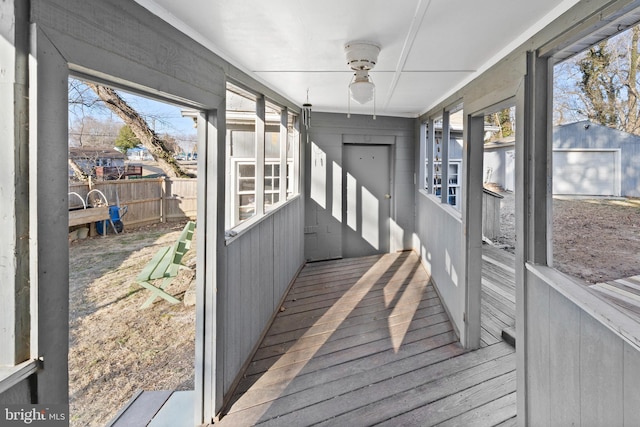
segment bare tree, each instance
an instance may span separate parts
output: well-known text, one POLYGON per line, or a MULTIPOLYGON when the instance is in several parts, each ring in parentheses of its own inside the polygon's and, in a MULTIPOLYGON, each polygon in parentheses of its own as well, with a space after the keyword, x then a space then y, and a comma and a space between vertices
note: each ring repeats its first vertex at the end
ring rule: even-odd
POLYGON ((114 89, 104 86, 91 83, 86 83, 88 87, 92 89, 108 108, 128 125, 142 144, 159 164, 160 167, 167 176, 172 177, 193 177, 193 175, 184 171, 174 158, 169 148, 163 139, 159 137, 147 123, 142 116, 123 99, 118 94, 114 89))
POLYGON ((640 94, 640 83, 638 79, 638 68, 640 64, 639 46, 640 28, 636 26, 625 32, 611 39, 603 41, 562 63, 554 67, 554 125, 585 119, 630 133, 640 134, 640 108, 638 101, 640 94))
POLYGON ((119 132, 122 127, 122 123, 114 120, 101 120, 91 116, 86 116, 74 121, 69 128, 69 145, 72 147, 88 147, 113 148, 117 139, 119 132))
POLYGON ((69 158, 68 161, 69 166, 73 172, 76 179, 77 180, 81 182, 87 182, 89 179, 91 175, 84 170, 74 159, 69 158))

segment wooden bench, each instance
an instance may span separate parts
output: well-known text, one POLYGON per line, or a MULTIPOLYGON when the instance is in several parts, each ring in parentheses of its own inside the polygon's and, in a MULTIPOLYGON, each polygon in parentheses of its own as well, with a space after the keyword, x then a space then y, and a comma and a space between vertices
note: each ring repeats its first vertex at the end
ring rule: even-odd
POLYGON ((156 298, 161 297, 173 304, 177 303, 180 301, 165 291, 165 290, 175 278, 181 268, 187 268, 181 264, 184 255, 190 248, 193 235, 196 225, 194 221, 189 221, 186 225, 177 241, 171 246, 164 247, 160 249, 138 275, 136 281, 143 287, 151 291, 152 294, 140 308, 146 308, 150 306, 156 298), (159 286, 154 285, 153 282, 161 280, 159 286))

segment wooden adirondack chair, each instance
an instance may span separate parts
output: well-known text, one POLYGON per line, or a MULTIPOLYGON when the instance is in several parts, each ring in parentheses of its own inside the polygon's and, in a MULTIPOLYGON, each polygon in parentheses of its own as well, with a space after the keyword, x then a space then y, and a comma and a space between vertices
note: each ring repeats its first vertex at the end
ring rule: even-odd
POLYGON ((150 306, 156 298, 161 297, 173 304, 177 303, 180 301, 165 291, 165 290, 175 278, 181 268, 188 268, 182 265, 182 260, 185 254, 190 248, 193 235, 196 225, 194 221, 189 221, 185 226, 178 240, 171 246, 164 247, 160 249, 138 275, 136 281, 143 287, 151 291, 152 295, 142 304, 140 308, 146 308, 150 306), (157 286, 153 283, 160 282, 157 286))

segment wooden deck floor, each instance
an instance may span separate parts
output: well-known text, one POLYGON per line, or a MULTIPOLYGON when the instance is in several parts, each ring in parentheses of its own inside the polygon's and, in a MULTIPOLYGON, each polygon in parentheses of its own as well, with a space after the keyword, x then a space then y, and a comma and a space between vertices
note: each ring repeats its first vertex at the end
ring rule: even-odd
MULTIPOLYGON (((331 425, 367 426, 377 424, 394 425, 461 425, 470 426, 515 425, 515 350, 494 336, 497 326, 487 323, 481 349, 468 352, 461 347, 440 301, 416 253, 404 252, 379 256, 314 263, 305 266, 287 297, 283 310, 279 313, 240 383, 227 414, 216 425, 226 426, 269 425, 331 425)), ((483 312, 507 315, 508 308, 499 307, 500 298, 489 299, 490 291, 509 299, 503 292, 488 285, 487 300, 483 305, 483 312)), ((500 275, 496 268, 486 268, 488 274, 500 275)))
POLYGON ((636 320, 640 321, 640 275, 591 285, 590 288, 606 299, 611 302, 620 310, 636 320))
POLYGON ((504 250, 485 244, 483 250, 482 287, 481 298, 482 303, 481 312, 481 345, 486 346, 502 341, 502 330, 510 330, 515 337, 515 282, 514 255, 504 250))

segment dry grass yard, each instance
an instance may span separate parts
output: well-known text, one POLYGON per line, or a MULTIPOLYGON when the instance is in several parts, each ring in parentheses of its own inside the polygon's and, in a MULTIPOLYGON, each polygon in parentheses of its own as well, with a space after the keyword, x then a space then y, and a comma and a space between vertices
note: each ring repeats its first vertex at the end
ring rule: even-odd
MULTIPOLYGON (((135 284, 135 277, 161 246, 171 245, 179 237, 185 222, 156 225, 125 231, 121 234, 87 238, 70 243, 70 337, 69 364, 71 412, 71 426, 104 426, 137 390, 193 390, 194 365, 195 311, 193 306, 185 307, 184 303, 172 305, 158 298, 153 306, 143 310, 138 309, 151 293, 135 284)), ((193 271, 183 270, 167 291, 181 300, 194 275, 193 271)), ((195 243, 185 257, 185 264, 192 267, 195 263, 195 243)))
MULTIPOLYGON (((585 198, 553 197, 553 257, 555 267, 561 271, 590 283, 596 283, 633 276, 640 274, 640 198, 585 198)), ((514 193, 504 191, 496 186, 484 184, 490 189, 504 196, 501 203, 501 234, 494 243, 504 246, 507 251, 514 252, 516 241, 515 230, 514 193)))
POLYGON ((591 283, 596 283, 633 276, 640 274, 640 199, 616 199, 594 198, 579 199, 555 198, 553 204, 554 215, 553 226, 553 246, 555 266, 563 272, 591 283))

